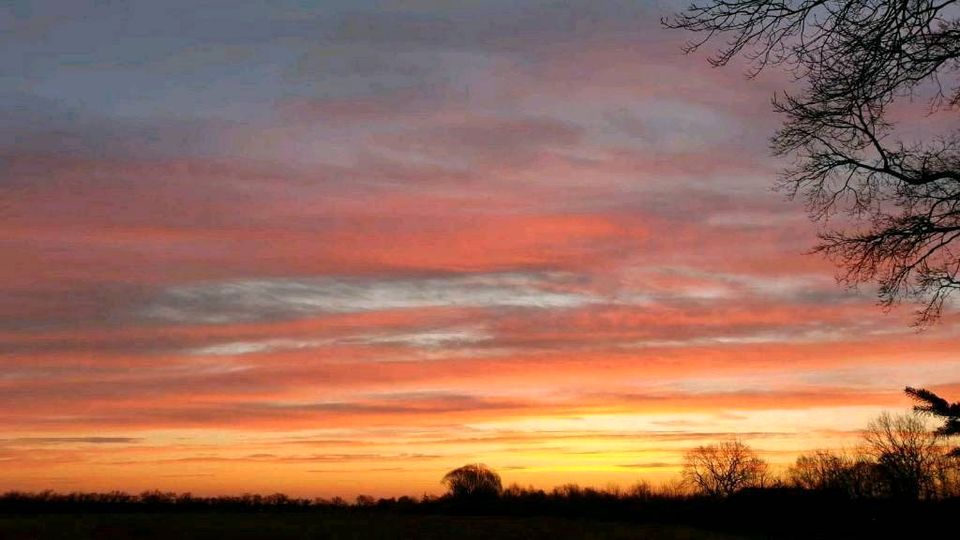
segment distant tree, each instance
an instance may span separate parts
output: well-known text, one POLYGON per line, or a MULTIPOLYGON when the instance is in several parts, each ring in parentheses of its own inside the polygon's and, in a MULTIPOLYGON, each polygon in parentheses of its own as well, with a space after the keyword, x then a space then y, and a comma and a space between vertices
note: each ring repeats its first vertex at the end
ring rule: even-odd
POLYGON ((417 500, 410 496, 403 495, 405 496, 400 496, 397 500, 397 506, 401 508, 411 508, 417 505, 417 500))
POLYGON ((832 491, 846 490, 850 480, 850 471, 854 462, 848 458, 823 450, 819 450, 812 453, 799 456, 794 464, 788 471, 790 481, 798 487, 811 490, 832 491))
POLYGON ((501 478, 494 470, 483 464, 469 464, 447 472, 441 482, 447 486, 449 495, 456 498, 467 498, 471 499, 484 498, 495 498, 499 496, 502 490, 501 478))
POLYGON ((356 496, 355 502, 355 506, 362 508, 370 508, 376 505, 377 501, 374 497, 367 495, 361 494, 356 496))
POLYGON ((626 494, 629 498, 644 500, 648 500, 654 497, 655 491, 652 485, 648 482, 644 480, 639 480, 627 489, 626 494))
POLYGON ((802 88, 774 97, 774 108, 787 119, 772 141, 773 153, 797 159, 784 173, 780 186, 792 197, 802 196, 813 219, 825 221, 838 212, 848 214, 837 229, 825 229, 816 250, 830 256, 842 269, 840 279, 850 285, 877 282, 881 304, 889 306, 909 298, 923 302, 916 323, 926 325, 940 316, 945 300, 960 287, 960 131, 956 131, 956 113, 960 100, 960 11, 953 0, 705 0, 662 22, 667 26, 701 33, 702 37, 687 44, 686 51, 693 51, 717 35, 727 35, 725 46, 709 61, 716 66, 724 65, 743 52, 751 64, 751 76, 773 63, 790 67, 802 88), (931 96, 925 112, 893 115, 894 102, 926 92, 931 96), (928 122, 946 116, 947 120, 940 134, 934 134, 928 122))
POLYGON ((734 440, 706 446, 700 446, 690 450, 685 455, 682 477, 696 490, 711 497, 727 497, 742 489, 750 487, 762 487, 767 480, 768 470, 766 463, 761 459, 744 443, 734 440))
POLYGON ((274 493, 265 496, 261 499, 262 504, 269 506, 282 506, 287 505, 291 503, 290 497, 283 493, 274 493))
POLYGON ((553 487, 552 491, 554 497, 566 499, 577 499, 583 497, 585 489, 577 484, 575 483, 568 483, 553 487))
MULTIPOLYGON (((960 402, 950 403, 936 394, 926 389, 906 387, 904 393, 920 403, 913 408, 918 413, 932 416, 944 422, 934 433, 940 437, 948 437, 960 435, 960 402)), ((960 458, 960 446, 949 451, 951 456, 960 458)))
POLYGON ((672 499, 683 499, 687 497, 691 494, 691 487, 689 482, 681 476, 681 478, 676 478, 666 481, 659 485, 655 491, 655 495, 663 498, 672 499))
POLYGON ((884 497, 888 492, 880 466, 867 455, 862 455, 853 461, 847 472, 846 485, 847 494, 852 498, 862 499, 884 497))
POLYGON ((863 435, 866 446, 865 451, 875 462, 888 494, 896 498, 913 499, 927 498, 936 495, 938 469, 945 451, 920 417, 915 414, 908 414, 895 416, 885 413, 869 423, 863 435))
POLYGON ((142 504, 153 505, 161 505, 172 504, 176 499, 177 494, 173 492, 164 492, 155 489, 142 492, 139 496, 139 500, 142 504))
POLYGON ((501 496, 508 498, 519 498, 525 495, 528 492, 524 488, 516 483, 512 483, 501 490, 501 496))

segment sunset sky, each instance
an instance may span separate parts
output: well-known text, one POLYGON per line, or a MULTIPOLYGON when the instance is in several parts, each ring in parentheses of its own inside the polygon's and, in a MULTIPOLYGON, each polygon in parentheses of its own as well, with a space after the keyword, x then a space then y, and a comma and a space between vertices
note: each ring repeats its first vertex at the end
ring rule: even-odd
POLYGON ((904 410, 906 384, 960 395, 960 320, 954 314, 921 334, 911 327, 911 305, 884 313, 871 290, 849 291, 835 283, 832 263, 810 253, 818 231, 801 206, 771 189, 785 161, 771 158, 767 140, 782 120, 771 112, 770 97, 791 82, 775 69, 748 81, 741 66, 712 69, 701 54, 683 55, 684 33, 660 29, 659 19, 683 6, 676 1, 316 1, 11 1, 0 12, 0 490, 172 490, 208 494, 280 491, 300 496, 438 494, 442 473, 463 463, 486 462, 509 483, 547 487, 568 482, 599 486, 672 479, 686 448, 738 436, 779 467, 805 449, 854 447, 864 424, 883 410, 904 410))

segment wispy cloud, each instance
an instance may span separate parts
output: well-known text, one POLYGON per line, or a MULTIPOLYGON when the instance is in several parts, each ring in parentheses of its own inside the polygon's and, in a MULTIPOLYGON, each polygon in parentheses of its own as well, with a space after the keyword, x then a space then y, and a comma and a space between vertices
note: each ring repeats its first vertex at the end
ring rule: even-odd
POLYGON ((9 439, 0 439, 0 444, 27 445, 27 446, 40 445, 64 445, 87 444, 99 445, 104 444, 134 444, 142 442, 145 439, 134 437, 114 437, 92 436, 84 436, 80 437, 24 437, 9 439))
POLYGON ((182 323, 219 324, 304 317, 315 315, 387 310, 439 307, 488 308, 572 308, 600 301, 593 293, 562 290, 562 275, 506 273, 440 277, 378 280, 353 278, 263 279, 175 286, 166 289, 140 312, 145 318, 182 323))
POLYGON ((229 356, 260 353, 275 351, 292 350, 314 348, 333 343, 333 340, 312 339, 270 339, 258 341, 243 341, 227 342, 189 349, 185 351, 187 354, 199 356, 229 356))
POLYGON ((365 344, 399 345, 427 349, 446 349, 489 342, 495 339, 491 333, 477 328, 452 328, 448 329, 426 330, 420 331, 395 333, 353 338, 352 341, 365 344))

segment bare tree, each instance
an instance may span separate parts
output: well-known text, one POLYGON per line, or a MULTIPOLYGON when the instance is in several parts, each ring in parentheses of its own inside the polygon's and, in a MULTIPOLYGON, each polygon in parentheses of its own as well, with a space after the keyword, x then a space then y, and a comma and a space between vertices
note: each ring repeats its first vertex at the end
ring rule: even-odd
POLYGON ((727 497, 744 488, 751 487, 762 487, 767 478, 767 465, 746 445, 739 441, 735 440, 712 445, 695 447, 686 453, 683 468, 683 478, 698 491, 712 497, 727 497))
POLYGON ((920 416, 912 414, 894 416, 884 412, 876 419, 869 423, 863 435, 866 446, 865 451, 877 464, 888 494, 894 497, 911 499, 928 498, 936 495, 938 470, 945 452, 920 416))
POLYGON ((850 471, 854 464, 853 460, 841 455, 834 454, 825 450, 819 450, 809 454, 805 454, 798 457, 794 465, 788 471, 789 477, 793 484, 804 489, 833 491, 846 489, 849 483, 850 471))
POLYGON ((846 491, 849 496, 853 498, 876 498, 885 496, 888 491, 885 487, 885 484, 878 464, 872 461, 868 455, 861 455, 854 459, 851 466, 847 471, 846 486, 846 491))
POLYGON ((493 498, 499 496, 502 490, 501 478, 494 470, 483 464, 469 464, 450 471, 443 476, 442 483, 448 487, 449 495, 458 498, 493 498))
POLYGON ((960 287, 960 133, 953 126, 937 136, 921 140, 906 137, 890 112, 896 100, 930 91, 929 108, 913 120, 930 121, 926 116, 954 115, 960 99, 956 76, 960 66, 960 20, 955 0, 708 0, 690 5, 686 11, 662 22, 667 26, 701 33, 700 39, 688 43, 686 50, 693 51, 720 33, 729 38, 710 63, 720 67, 742 53, 751 62, 750 75, 777 63, 793 71, 803 90, 774 97, 774 106, 787 120, 771 141, 775 154, 795 156, 795 164, 784 172, 780 186, 792 197, 803 197, 813 219, 825 221, 838 212, 848 214, 841 228, 824 228, 817 250, 833 258, 842 269, 839 279, 851 286, 876 281, 881 303, 888 307, 906 298, 923 302, 916 323, 924 325, 940 317, 945 300, 960 287))
POLYGON ((800 455, 788 471, 788 478, 793 485, 803 489, 832 492, 845 495, 851 498, 872 498, 884 496, 887 492, 880 467, 868 454, 852 456, 844 454, 837 454, 824 450, 819 450, 808 454, 800 455))

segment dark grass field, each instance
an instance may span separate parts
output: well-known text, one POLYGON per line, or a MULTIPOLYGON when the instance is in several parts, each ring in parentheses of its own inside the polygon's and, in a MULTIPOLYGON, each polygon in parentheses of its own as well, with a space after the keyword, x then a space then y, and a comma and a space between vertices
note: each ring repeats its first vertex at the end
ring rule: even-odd
POLYGON ((662 540, 734 540, 760 537, 733 535, 700 530, 683 526, 651 525, 541 517, 500 517, 405 515, 378 513, 362 513, 331 515, 312 513, 212 513, 53 514, 0 515, 0 536, 3 540, 66 539, 80 540, 143 539, 214 539, 218 540, 249 539, 285 540, 290 539, 461 539, 639 539, 662 540))

